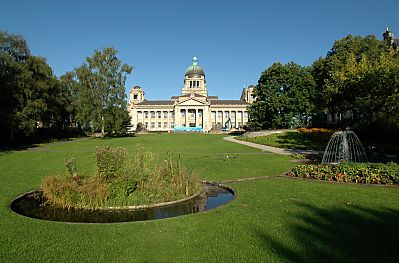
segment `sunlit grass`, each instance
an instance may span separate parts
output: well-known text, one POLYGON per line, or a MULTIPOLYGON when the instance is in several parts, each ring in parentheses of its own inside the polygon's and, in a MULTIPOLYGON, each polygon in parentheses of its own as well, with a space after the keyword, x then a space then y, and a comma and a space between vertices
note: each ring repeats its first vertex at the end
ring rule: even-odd
POLYGON ((399 211, 399 188, 343 184, 275 177, 293 167, 289 157, 263 153, 255 149, 225 141, 218 135, 147 135, 134 138, 93 139, 61 144, 47 144, 33 150, 0 153, 0 262, 310 262, 360 262, 398 262, 396 245, 399 240, 399 228, 397 222, 399 211), (182 162, 200 178, 215 181, 268 175, 268 179, 247 181, 228 184, 238 192, 235 201, 211 211, 160 220, 109 224, 71 224, 38 220, 17 215, 8 208, 11 200, 19 194, 38 188, 43 176, 64 172, 64 158, 74 157, 78 159, 78 168, 81 173, 90 174, 95 170, 94 148, 99 145, 124 146, 131 152, 136 152, 138 143, 165 157, 165 152, 168 147, 176 157, 180 155, 182 162))
POLYGON ((288 131, 283 133, 277 133, 269 135, 264 136, 250 137, 238 137, 238 139, 246 141, 260 144, 280 148, 294 149, 301 150, 319 150, 321 151, 325 149, 327 143, 317 142, 313 141, 306 137, 301 133, 297 131, 288 131))

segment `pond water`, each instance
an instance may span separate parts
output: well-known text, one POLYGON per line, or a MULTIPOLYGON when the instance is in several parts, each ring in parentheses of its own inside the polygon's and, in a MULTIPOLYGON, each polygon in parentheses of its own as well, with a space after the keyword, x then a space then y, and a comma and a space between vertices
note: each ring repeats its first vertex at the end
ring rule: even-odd
POLYGON ((109 223, 122 222, 150 220, 167 218, 172 217, 209 210, 227 203, 234 198, 234 192, 231 188, 214 183, 208 183, 203 185, 204 189, 200 195, 186 201, 160 207, 136 209, 114 209, 110 210, 102 209, 66 209, 43 205, 43 196, 41 191, 34 191, 21 196, 15 199, 11 204, 11 209, 15 212, 22 215, 33 218, 54 221, 82 223, 109 223))

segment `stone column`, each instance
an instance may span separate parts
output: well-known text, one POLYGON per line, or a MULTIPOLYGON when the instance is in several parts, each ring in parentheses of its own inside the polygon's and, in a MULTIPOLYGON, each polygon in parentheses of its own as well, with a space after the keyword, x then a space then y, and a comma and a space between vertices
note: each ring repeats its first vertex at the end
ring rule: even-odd
POLYGON ((197 127, 199 123, 198 120, 198 113, 199 111, 196 107, 195 112, 195 127, 197 127))
POLYGON ((185 126, 188 127, 189 126, 188 123, 188 108, 186 108, 185 111, 185 126))

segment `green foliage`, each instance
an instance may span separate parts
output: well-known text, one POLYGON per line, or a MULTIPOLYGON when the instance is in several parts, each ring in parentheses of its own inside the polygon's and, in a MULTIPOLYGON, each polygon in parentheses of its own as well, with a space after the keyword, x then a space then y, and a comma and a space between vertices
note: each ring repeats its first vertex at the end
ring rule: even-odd
POLYGON ((298 127, 309 123, 314 107, 312 103, 315 96, 315 84, 308 69, 292 62, 285 65, 275 63, 263 72, 254 91, 254 93, 257 99, 249 108, 250 119, 249 126, 253 129, 288 128, 298 127))
POLYGON ((323 158, 323 154, 319 153, 310 153, 302 154, 294 153, 296 154, 291 154, 290 157, 296 159, 305 159, 316 162, 321 162, 322 158, 323 158))
POLYGON ((18 137, 24 137, 31 136, 36 133, 38 126, 49 127, 61 127, 67 117, 65 109, 66 105, 66 101, 63 95, 63 91, 51 69, 44 58, 33 56, 30 52, 27 43, 21 36, 13 35, 4 32, 0 32, 0 82, 1 86, 0 93, 0 140, 4 140, 5 143, 10 143, 18 137))
POLYGON ((300 165, 292 169, 289 173, 289 175, 297 177, 334 181, 359 183, 399 185, 399 164, 392 162, 386 164, 378 163, 351 163, 335 165, 300 165))
POLYGON ((75 104, 76 110, 76 119, 85 127, 90 127, 94 131, 100 129, 103 137, 105 132, 118 134, 126 132, 127 120, 128 116, 125 89, 126 75, 131 73, 132 67, 121 62, 116 56, 117 51, 110 47, 99 50, 95 50, 93 57, 86 57, 86 63, 79 68, 75 69, 78 97, 75 104))
POLYGON ((329 140, 336 130, 329 129, 323 128, 299 128, 298 131, 305 137, 309 139, 313 142, 318 143, 327 144, 329 140))
MULTIPOLYGON (((386 52, 386 47, 383 41, 378 40, 372 35, 364 37, 347 35, 347 37, 337 40, 325 58, 321 58, 313 63, 312 68, 312 74, 314 79, 317 84, 317 90, 320 95, 315 102, 318 107, 329 111, 332 115, 334 123, 336 113, 344 113, 348 110, 354 109, 352 103, 357 94, 358 88, 352 89, 347 85, 350 83, 355 84, 356 81, 362 79, 361 73, 369 68, 378 65, 380 59, 386 52)), ((370 92, 367 88, 364 92, 370 92)))
POLYGON ((38 128, 74 129, 75 133, 81 128, 93 131, 101 130, 103 137, 107 133, 114 135, 125 134, 130 124, 130 119, 128 115, 125 90, 126 75, 132 71, 131 67, 122 63, 116 56, 117 51, 112 48, 105 48, 100 51, 95 51, 93 57, 87 58, 87 62, 73 72, 68 72, 58 80, 53 74, 52 70, 44 58, 34 56, 30 53, 28 45, 23 37, 0 31, 0 82, 1 86, 0 93, 0 143, 9 144, 14 142, 19 143, 39 135, 38 128))
POLYGON ((76 159, 74 158, 67 158, 63 160, 68 173, 71 177, 76 176, 78 175, 78 171, 76 159))
POLYGON ((128 159, 126 149, 121 147, 114 148, 106 147, 96 147, 97 170, 97 174, 88 178, 82 178, 77 175, 76 160, 73 158, 65 160, 65 165, 70 176, 54 176, 46 177, 42 183, 42 188, 48 204, 65 207, 89 207, 94 208, 104 206, 121 206, 151 204, 176 200, 190 196, 200 191, 200 182, 188 171, 180 165, 180 159, 176 162, 172 156, 171 152, 167 150, 166 159, 160 161, 155 154, 142 147, 138 148, 136 153, 128 159))
POLYGON ((96 152, 97 176, 107 181, 113 180, 121 177, 124 175, 127 158, 127 154, 126 149, 122 147, 113 148, 107 147, 96 147, 96 152))
POLYGON ((97 177, 91 177, 87 179, 83 179, 74 177, 56 176, 47 176, 42 181, 41 188, 46 198, 46 203, 50 205, 68 208, 77 207, 75 208, 86 207, 97 207, 105 205, 109 194, 109 184, 97 177))

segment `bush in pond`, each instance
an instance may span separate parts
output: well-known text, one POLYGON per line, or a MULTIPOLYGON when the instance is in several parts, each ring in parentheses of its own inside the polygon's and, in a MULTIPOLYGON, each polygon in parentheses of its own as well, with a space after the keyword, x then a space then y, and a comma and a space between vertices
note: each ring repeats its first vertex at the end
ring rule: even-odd
POLYGON ((289 173, 290 176, 323 180, 359 183, 380 184, 399 185, 399 164, 392 162, 386 164, 380 163, 346 163, 335 165, 324 165, 320 164, 304 165, 300 165, 292 169, 289 173))
POLYGON ((113 148, 107 147, 96 147, 97 175, 101 178, 108 180, 114 179, 122 176, 125 168, 126 163, 127 153, 126 149, 122 147, 113 148))
POLYGON ((80 178, 74 170, 70 168, 70 163, 65 161, 68 173, 64 175, 46 177, 42 183, 42 188, 48 204, 64 207, 93 207, 118 206, 150 204, 171 201, 187 197, 192 195, 200 191, 200 182, 194 178, 190 172, 181 165, 179 160, 175 160, 170 151, 167 152, 166 158, 162 160, 153 153, 148 151, 144 147, 139 147, 136 153, 129 158, 124 148, 116 148, 105 147, 96 149, 97 169, 97 174, 87 178, 80 178))
POLYGON ((47 176, 42 182, 41 187, 47 200, 46 204, 59 206, 68 208, 75 207, 98 207, 106 205, 109 191, 109 184, 105 182, 98 177, 95 176, 85 179, 61 176, 47 176))

